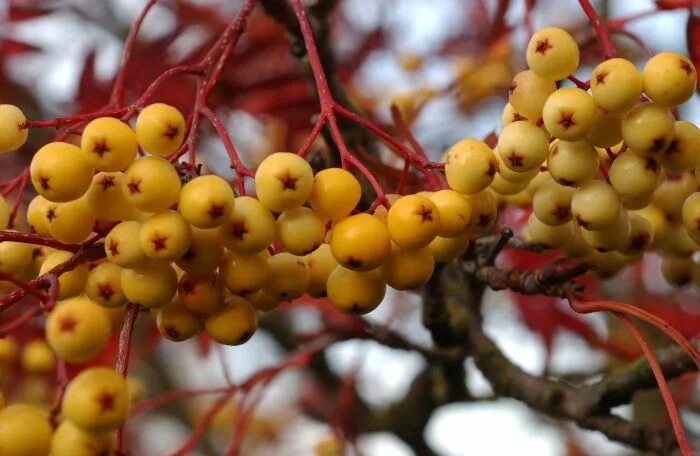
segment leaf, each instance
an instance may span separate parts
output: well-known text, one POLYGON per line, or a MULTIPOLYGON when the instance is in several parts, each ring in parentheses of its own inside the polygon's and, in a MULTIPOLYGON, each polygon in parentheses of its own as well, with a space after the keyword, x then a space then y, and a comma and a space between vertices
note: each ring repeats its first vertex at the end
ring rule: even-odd
POLYGON ((9 7, 8 14, 8 20, 13 22, 28 20, 37 18, 43 16, 52 12, 52 10, 47 8, 42 8, 37 6, 21 5, 13 5, 9 7))

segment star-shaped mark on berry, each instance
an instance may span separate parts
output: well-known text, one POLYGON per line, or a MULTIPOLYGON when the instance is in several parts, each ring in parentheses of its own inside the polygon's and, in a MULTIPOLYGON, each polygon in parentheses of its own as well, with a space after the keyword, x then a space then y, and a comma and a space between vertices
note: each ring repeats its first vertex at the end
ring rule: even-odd
POLYGON ((45 190, 49 190, 50 186, 49 184, 50 178, 44 177, 39 177, 39 183, 42 189, 45 190))
POLYGON ((187 279, 181 283, 180 288, 181 293, 186 295, 193 294, 195 290, 196 284, 193 280, 187 279))
POLYGON ((177 136, 179 132, 178 128, 171 125, 167 125, 164 133, 162 134, 166 137, 172 140, 173 139, 177 136))
POLYGON ((693 68, 691 64, 691 63, 684 59, 680 59, 680 68, 684 71, 690 76, 693 72, 693 68))
POLYGON ((536 53, 538 53, 544 55, 546 54, 548 50, 553 48, 549 42, 547 38, 543 39, 545 40, 538 40, 536 44, 536 53))
POLYGON ((114 395, 107 392, 102 392, 97 399, 97 401, 100 407, 100 412, 105 412, 114 410, 115 406, 115 399, 114 395))
POLYGON ((94 144, 92 152, 100 157, 100 158, 104 157, 105 154, 109 152, 109 148, 107 147, 105 139, 100 141, 96 141, 94 144))
POLYGON ((219 204, 211 204, 207 212, 211 219, 216 219, 224 215, 224 206, 219 204))
POLYGON ((242 241, 245 236, 248 232, 248 230, 243 222, 232 224, 231 231, 232 236, 241 241, 242 241))
POLYGON ((104 175, 99 183, 99 184, 102 188, 102 190, 106 192, 109 188, 113 187, 116 185, 114 181, 115 177, 112 175, 104 175))
POLYGON ((575 114, 571 113, 562 113, 561 116, 559 123, 564 129, 568 129, 576 124, 573 118, 575 114))
POLYGON ((180 340, 182 337, 181 333, 175 327, 171 325, 168 325, 164 327, 165 336, 166 335, 169 339, 174 340, 180 340))
POLYGON ((492 219, 490 215, 486 214, 480 214, 479 217, 478 221, 478 225, 482 227, 485 227, 489 225, 492 219))
POLYGON ((629 247, 636 250, 640 250, 646 247, 650 242, 650 235, 647 233, 640 233, 630 239, 629 247))
POLYGON ((102 299, 108 302, 115 293, 110 284, 99 284, 98 287, 98 296, 102 299))
POLYGON ((132 179, 127 185, 128 191, 132 194, 139 193, 141 192, 140 187, 141 180, 132 179))
POLYGON ((47 210, 46 214, 46 218, 49 223, 53 221, 56 217, 56 212, 55 214, 56 209, 55 207, 51 207, 47 210))
POLYGON ((78 322, 73 316, 67 315, 59 321, 59 332, 66 333, 71 333, 75 331, 78 322))
POLYGON ((433 219, 433 212, 431 208, 422 205, 418 212, 418 214, 421 218, 421 222, 432 221, 433 219))
POLYGON ((557 219, 561 221, 565 220, 569 217, 571 213, 570 210, 570 206, 564 205, 557 205, 556 209, 552 213, 557 219))
POLYGON ((108 247, 109 251, 112 256, 115 256, 119 254, 119 244, 118 242, 114 240, 110 240, 108 247))
POLYGON ((293 177, 288 173, 283 175, 278 177, 278 178, 282 185, 282 189, 285 190, 296 190, 297 186, 297 183, 298 179, 293 177))
POLYGON ((345 263, 350 269, 356 269, 361 267, 363 263, 362 262, 362 261, 352 256, 350 256, 345 263))
POLYGON ((645 170, 651 171, 655 173, 658 171, 659 166, 655 160, 647 157, 646 160, 645 166, 645 170))
POLYGON ((585 229, 586 228, 588 228, 589 224, 589 223, 582 218, 580 214, 576 214, 575 218, 579 226, 585 229))
POLYGON ((492 162, 489 163, 489 168, 487 169, 486 174, 489 177, 494 177, 497 171, 497 167, 496 163, 492 162))
POLYGON ((656 138, 652 141, 651 151, 656 152, 660 152, 664 150, 667 145, 666 139, 665 135, 660 137, 656 138))
POLYGON ((516 153, 517 152, 512 152, 508 159, 512 167, 521 168, 524 164, 523 162, 524 158, 523 156, 516 153))
POLYGON ((156 233, 151 240, 151 242, 155 251, 159 251, 167 248, 167 242, 168 238, 157 234, 156 233))
POLYGON ((509 87, 509 91, 510 93, 514 92, 514 91, 518 86, 517 82, 516 81, 512 81, 511 85, 509 87))
POLYGON ((608 75, 608 71, 602 70, 595 74, 595 79, 597 84, 601 85, 604 84, 605 80, 608 75))

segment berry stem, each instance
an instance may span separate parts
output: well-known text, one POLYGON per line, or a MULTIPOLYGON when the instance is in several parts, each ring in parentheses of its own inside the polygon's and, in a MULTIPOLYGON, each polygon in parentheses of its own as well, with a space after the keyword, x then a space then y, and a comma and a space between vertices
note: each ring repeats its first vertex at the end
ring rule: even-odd
POLYGON ((67 367, 65 361, 62 359, 57 357, 56 362, 56 379, 57 391, 55 399, 49 414, 49 419, 54 429, 58 426, 58 418, 60 414, 64 395, 68 384, 68 380, 67 367))
POLYGON ((8 227, 11 228, 14 226, 14 221, 16 217, 19 206, 23 198, 24 193, 27 184, 29 180, 29 167, 21 174, 17 194, 16 196, 10 212, 8 227))
POLYGON ((602 24, 598 15, 588 0, 579 0, 579 3, 597 34, 603 47, 605 59, 608 59, 617 57, 617 52, 604 25, 602 24))
MULTIPOLYGON (((120 374, 125 377, 128 369, 130 354, 131 343, 135 324, 139 310, 139 305, 134 303, 129 302, 126 307, 126 312, 125 319, 119 337, 118 350, 115 369, 120 374)), ((117 429, 115 439, 115 451, 117 455, 123 454, 123 445, 124 423, 117 429)))
POLYGON ((627 315, 616 313, 615 315, 624 323, 637 341, 647 360, 658 386, 670 419, 678 443, 683 456, 692 456, 693 453, 685 434, 678 410, 662 370, 651 348, 641 332, 627 315))
POLYGON ((0 230, 0 242, 4 241, 8 241, 38 245, 49 247, 74 253, 80 249, 80 245, 62 243, 51 238, 43 237, 36 234, 30 234, 13 231, 0 230))

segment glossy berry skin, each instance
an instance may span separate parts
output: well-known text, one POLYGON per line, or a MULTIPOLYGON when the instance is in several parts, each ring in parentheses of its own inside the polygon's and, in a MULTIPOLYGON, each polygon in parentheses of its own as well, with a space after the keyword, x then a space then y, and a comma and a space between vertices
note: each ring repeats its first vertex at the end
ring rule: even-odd
MULTIPOLYGON (((88 265, 84 262, 71 270, 63 273, 58 277, 59 291, 58 295, 59 299, 63 299, 80 294, 83 290, 88 274, 88 265)), ((74 254, 64 251, 55 251, 47 256, 41 266, 39 273, 41 275, 48 273, 53 269, 69 260, 74 254)))
POLYGON ((167 262, 151 261, 140 266, 136 269, 123 269, 121 276, 121 287, 128 301, 149 308, 156 308, 165 305, 172 299, 176 292, 178 283, 176 271, 167 262))
POLYGON ((122 188, 127 201, 137 209, 146 212, 158 212, 169 208, 178 201, 181 186, 179 176, 173 165, 166 160, 158 157, 143 157, 132 163, 126 171, 122 188))
POLYGON ((75 200, 62 203, 54 203, 50 205, 47 214, 47 225, 50 236, 55 239, 61 242, 75 244, 84 241, 91 233, 96 220, 95 215, 90 206, 85 196, 75 200))
POLYGON ((675 121, 673 139, 669 146, 659 157, 659 163, 667 170, 677 173, 682 173, 692 171, 695 167, 700 157, 700 129, 691 122, 685 121, 675 121))
POLYGON ((280 212, 298 207, 307 201, 311 194, 314 179, 311 167, 304 159, 294 153, 284 152, 277 152, 266 157, 260 164, 255 174, 255 186, 258 199, 264 206, 273 211, 280 212))
POLYGON ((202 229, 191 227, 191 239, 189 247, 183 256, 176 260, 176 265, 184 271, 194 275, 202 276, 212 272, 217 268, 224 256, 224 250, 219 229, 202 229))
POLYGON ((594 146, 602 148, 611 148, 621 143, 622 141, 621 125, 623 117, 623 113, 610 113, 598 108, 596 112, 593 123, 585 139, 594 146))
POLYGON ((529 218, 527 226, 524 234, 526 239, 545 248, 555 248, 562 247, 568 241, 572 234, 572 227, 573 223, 571 221, 554 226, 543 223, 532 213, 529 218))
POLYGON ((610 182, 613 188, 622 198, 629 199, 638 199, 652 194, 658 184, 661 170, 655 159, 637 154, 631 151, 627 151, 616 158, 609 170, 610 182))
POLYGON ((48 315, 46 329, 46 337, 49 344, 59 357, 71 363, 79 363, 89 361, 101 351, 111 335, 111 324, 104 310, 97 304, 86 297, 82 296, 59 302, 58 306, 48 315))
POLYGON ((428 245, 428 249, 431 251, 436 263, 441 263, 451 261, 461 256, 467 250, 471 238, 468 232, 457 236, 448 238, 438 236, 428 245))
POLYGON ((351 216, 336 223, 332 230, 330 244, 333 255, 340 264, 351 269, 365 271, 379 267, 389 254, 391 246, 391 238, 389 232, 384 224, 376 218, 366 213, 362 213, 351 216))
POLYGON ((361 198, 361 187, 359 181, 349 172, 340 168, 328 168, 318 172, 315 176, 311 193, 309 200, 313 209, 322 219, 336 221, 348 216, 354 210, 361 198))
POLYGON ((27 142, 28 134, 28 129, 20 128, 25 124, 27 119, 21 110, 17 106, 6 104, 0 104, 0 153, 7 153, 18 149, 27 142))
POLYGON ((470 203, 466 197, 453 190, 445 189, 433 193, 428 197, 436 207, 439 215, 440 222, 437 235, 448 237, 452 236, 456 236, 464 232, 471 220, 472 209, 470 203))
POLYGON ((304 258, 309 271, 309 284, 307 288, 307 293, 314 297, 324 297, 327 293, 326 286, 328 277, 338 264, 337 260, 334 258, 329 244, 324 243, 318 248, 304 258))
POLYGON ((106 256, 109 261, 126 268, 135 267, 147 261, 148 258, 142 248, 140 241, 141 224, 137 221, 125 221, 115 226, 107 235, 104 242, 106 256))
POLYGON ((310 253, 320 246, 324 241, 326 233, 325 225, 322 219, 318 216, 314 210, 306 207, 299 207, 282 213, 278 218, 276 224, 277 239, 281 242, 282 246, 289 252, 295 255, 305 255, 310 253))
POLYGON ((274 216, 261 202, 254 198, 247 196, 237 197, 233 211, 228 221, 219 228, 222 242, 230 250, 241 253, 257 253, 268 247, 274 239, 276 230, 276 224, 274 216))
POLYGON ((121 287, 121 267, 109 261, 105 261, 96 266, 88 272, 85 284, 85 293, 91 300, 104 307, 112 308, 119 307, 126 303, 126 298, 123 293, 121 287))
POLYGON ((380 304, 384 297, 386 289, 381 273, 378 269, 367 271, 356 271, 345 268, 342 266, 337 266, 329 276, 327 286, 328 297, 333 305, 338 309, 342 311, 359 315, 365 314, 372 311, 380 304))
POLYGON ((465 139, 453 145, 448 151, 445 157, 445 173, 449 187, 459 193, 468 194, 477 193, 485 189, 492 181, 498 169, 498 164, 490 147, 483 142, 475 139, 465 139))
POLYGON ((608 112, 621 113, 628 111, 639 102, 643 89, 643 82, 642 75, 631 61, 620 58, 613 58, 600 63, 593 71, 590 79, 591 91, 593 98, 598 106, 608 112))
POLYGON ((135 129, 136 139, 143 150, 151 154, 164 157, 173 153, 179 149, 183 142, 186 128, 185 120, 182 114, 175 108, 169 105, 162 103, 155 103, 147 106, 141 111, 137 118, 135 129))
POLYGON ((690 283, 692 278, 692 271, 694 266, 693 259, 686 257, 666 256, 661 258, 660 271, 662 276, 666 282, 672 286, 678 287, 682 287, 690 283))
POLYGON ((63 142, 53 142, 42 147, 34 154, 30 166, 30 177, 35 190, 49 201, 58 202, 64 202, 76 199, 85 193, 89 187, 92 180, 92 169, 85 160, 81 151, 77 146, 63 142))
POLYGON ((657 156, 663 152, 670 144, 673 139, 674 127, 674 120, 669 110, 659 104, 651 103, 642 103, 627 113, 623 119, 621 129, 623 138, 628 147, 633 151, 642 154, 647 154, 651 156, 657 156))
POLYGON ((650 248, 654 240, 654 233, 650 222, 639 214, 632 212, 627 212, 627 215, 629 222, 630 231, 628 240, 619 250, 626 255, 635 256, 642 255, 646 250, 650 248))
POLYGON ((97 433, 93 433, 85 431, 68 420, 64 420, 59 425, 54 432, 51 441, 50 456, 93 456, 103 454, 109 454, 113 446, 113 437, 110 432, 97 433))
POLYGON ((440 231, 440 224, 439 211, 433 202, 428 198, 417 195, 408 195, 400 198, 389 208, 387 219, 387 228, 394 243, 403 248, 417 248, 427 246, 440 231))
POLYGON ((200 316, 187 309, 180 300, 175 299, 163 307, 156 310, 156 326, 160 334, 165 338, 172 341, 177 342, 183 341, 191 338, 201 331, 203 325, 200 316))
POLYGON ((4 456, 30 456, 45 455, 49 453, 51 435, 53 431, 46 412, 34 406, 23 404, 14 404, 0 410, 0 453, 4 456))
POLYGON ((688 196, 683 203, 682 208, 682 219, 683 223, 688 230, 697 234, 700 233, 700 192, 695 192, 688 196))
POLYGON ((629 219, 625 210, 621 210, 616 220, 611 224, 601 230, 591 231, 581 227, 581 233, 584 239, 589 246, 601 252, 607 252, 623 248, 628 243, 630 236, 630 224, 629 219))
MULTIPOLYGON (((187 311, 200 314, 205 314, 216 310, 223 304, 224 292, 222 280, 218 274, 210 273, 209 275, 203 276, 194 276, 187 274, 183 274, 180 278, 178 286, 178 298, 166 306, 172 306, 175 301, 182 305, 187 311)), ((179 312, 173 311, 173 316, 180 315, 179 312)), ((182 315, 185 320, 187 320, 186 315, 182 315)))
POLYGON ((550 181, 539 188, 535 193, 532 200, 532 206, 533 212, 539 221, 545 224, 552 226, 560 225, 568 222, 572 218, 571 209, 571 202, 575 189, 563 186, 553 181, 550 181))
POLYGON ((560 28, 554 27, 548 27, 539 30, 533 34, 526 48, 526 59, 529 68, 543 78, 550 80, 558 80, 563 79, 575 72, 579 62, 579 49, 577 44, 568 32, 560 28))
POLYGON ((105 221, 112 221, 133 220, 137 218, 137 212, 133 207, 126 199, 122 189, 124 178, 124 174, 120 172, 100 172, 93 177, 92 182, 85 195, 88 204, 97 219, 105 221))
POLYGON ((128 404, 128 395, 125 379, 112 368, 100 367, 93 367, 82 371, 68 384, 63 400, 62 409, 66 418, 79 427, 90 432, 102 432, 115 429, 126 419, 128 404))
POLYGON ((557 88, 553 80, 543 78, 539 76, 531 70, 525 70, 515 75, 509 90, 509 102, 515 111, 523 115, 533 123, 542 117, 543 112, 543 108, 547 99, 557 88))
POLYGON ((387 285, 397 290, 406 290, 415 288, 425 284, 429 280, 433 273, 435 262, 432 252, 428 247, 405 249, 400 248, 396 245, 392 245, 392 250, 389 256, 381 268, 382 276, 387 285))
POLYGON ((175 211, 170 210, 154 214, 143 222, 139 234, 139 240, 142 250, 149 258, 161 260, 175 260, 180 258, 186 253, 189 248, 191 240, 191 229, 188 223, 180 213, 175 211))
POLYGON ((253 307, 246 299, 236 296, 232 296, 227 301, 225 305, 220 309, 206 316, 204 323, 206 333, 214 340, 219 343, 226 345, 239 345, 248 341, 253 335, 257 328, 257 316, 253 307))
POLYGON ((244 254, 233 252, 228 252, 220 267, 221 278, 226 287, 231 293, 243 296, 247 296, 263 288, 269 277, 269 269, 267 264, 267 260, 270 255, 266 252, 255 254, 244 254))
POLYGON ((269 273, 267 282, 264 284, 263 291, 282 300, 290 300, 295 299, 301 296, 305 293, 310 281, 310 275, 308 267, 303 257, 296 256, 286 252, 281 252, 267 258, 266 262, 269 273))
POLYGON ((596 180, 592 180, 577 189, 573 195, 571 207, 574 218, 581 227, 590 230, 600 230, 614 223, 617 219, 621 210, 621 202, 619 197, 610 185, 602 181, 596 180))
POLYGON ((597 177, 599 161, 598 155, 594 148, 586 141, 558 141, 552 144, 550 152, 547 161, 548 172, 555 181, 561 185, 577 187, 582 185, 586 182, 597 177))
POLYGON ((556 138, 569 141, 576 141, 585 138, 594 124, 597 107, 591 95, 579 88, 566 87, 557 90, 548 97, 543 108, 543 120, 548 132, 556 138))
POLYGON ((54 353, 44 339, 34 339, 23 345, 21 355, 21 365, 23 370, 29 373, 40 374, 46 374, 54 371, 56 362, 56 358, 54 353))
POLYGON ((90 121, 83 131, 80 145, 84 158, 89 165, 100 171, 121 171, 127 168, 135 159, 138 148, 135 134, 129 125, 115 118, 109 117, 103 117, 90 121))
POLYGON ((687 57, 671 52, 664 52, 657 54, 647 61, 642 73, 644 85, 644 91, 650 99, 661 106, 670 107, 682 104, 690 98, 696 90, 697 76, 696 70, 693 64, 687 57))
POLYGON ((194 178, 182 187, 179 199, 178 210, 189 224, 199 228, 213 228, 224 224, 229 218, 233 211, 235 202, 233 190, 225 180, 215 175, 207 175, 194 178))
POLYGON ((653 204, 663 212, 667 220, 671 222, 677 222, 681 221, 682 215, 682 206, 686 198, 699 189, 698 186, 690 173, 685 173, 675 176, 666 176, 666 179, 661 182, 656 189, 653 196, 653 204))
POLYGON ((546 160, 549 147, 549 142, 546 133, 540 128, 527 121, 519 121, 512 123, 504 128, 499 136, 497 151, 503 164, 512 171, 522 173, 530 172, 538 168, 546 160))

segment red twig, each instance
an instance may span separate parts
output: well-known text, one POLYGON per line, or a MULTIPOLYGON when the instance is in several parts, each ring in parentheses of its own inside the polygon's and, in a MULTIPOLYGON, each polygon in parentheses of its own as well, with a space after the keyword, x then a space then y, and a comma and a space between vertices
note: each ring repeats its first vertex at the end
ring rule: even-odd
MULTIPOLYGON (((129 362, 132 337, 135 324, 139 310, 139 305, 132 303, 127 304, 125 319, 119 338, 118 351, 116 363, 116 371, 123 376, 126 376, 129 362)), ((123 445, 124 423, 117 429, 115 439, 115 452, 119 455, 123 454, 123 445)))
POLYGON ((76 253, 80 248, 80 246, 75 244, 68 244, 57 241, 51 238, 44 237, 34 234, 30 234, 13 231, 0 230, 0 242, 4 241, 8 241, 38 245, 54 248, 60 250, 76 253))
POLYGON ((627 327, 640 346, 649 364, 657 383, 668 413, 678 443, 683 456, 692 456, 693 453, 686 437, 677 407, 674 401, 667 382, 665 378, 662 370, 651 348, 640 331, 627 315, 616 313, 616 315, 627 327))
POLYGON ((49 414, 50 421, 53 427, 56 428, 58 424, 58 418, 60 414, 63 399, 68 382, 67 370, 65 361, 59 357, 57 357, 56 364, 56 377, 57 391, 55 399, 49 414))
POLYGON ((577 87, 583 90, 588 90, 590 87, 590 81, 582 81, 574 76, 572 75, 571 75, 567 77, 567 79, 574 83, 577 87))
POLYGON ((215 403, 214 403, 200 420, 188 438, 183 444, 177 452, 173 453, 173 456, 188 456, 194 448, 201 437, 206 431, 212 421, 225 405, 231 399, 231 395, 225 395, 217 399, 215 403))
POLYGON ((29 180, 29 169, 27 168, 23 173, 20 180, 17 194, 14 202, 11 208, 8 226, 9 228, 13 227, 19 206, 22 201, 24 193, 27 183, 29 180))
POLYGON ((601 22, 595 10, 590 3, 589 0, 579 0, 579 3, 595 30, 600 40, 603 47, 605 58, 608 59, 617 57, 617 52, 613 45, 609 35, 605 27, 601 22))

